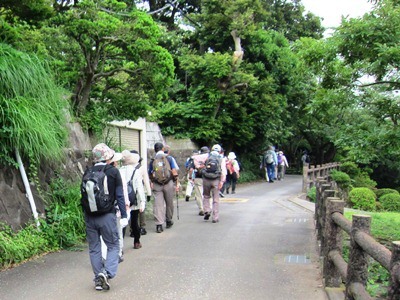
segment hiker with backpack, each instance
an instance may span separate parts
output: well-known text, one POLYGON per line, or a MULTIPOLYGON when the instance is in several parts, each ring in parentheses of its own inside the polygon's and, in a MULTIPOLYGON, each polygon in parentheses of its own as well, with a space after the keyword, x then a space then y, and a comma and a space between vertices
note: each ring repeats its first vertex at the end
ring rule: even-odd
MULTIPOLYGON (((151 190, 150 181, 147 170, 147 167, 141 164, 142 160, 143 160, 138 151, 136 150, 132 150, 129 152, 138 154, 140 158, 139 157, 139 162, 138 171, 141 176, 144 188, 147 201, 148 202, 150 202, 151 198, 151 190)), ((146 235, 147 233, 145 226, 146 228, 146 216, 145 211, 146 207, 145 206, 144 210, 139 213, 139 217, 140 235, 146 235)), ((133 231, 132 233, 131 231, 130 237, 134 237, 133 231)))
POLYGON ((144 189, 142 177, 139 170, 140 167, 139 162, 140 157, 139 154, 133 153, 125 149, 122 153, 122 166, 119 170, 122 178, 126 181, 127 185, 127 192, 130 204, 130 213, 131 215, 130 220, 131 236, 133 235, 134 240, 133 247, 135 249, 139 249, 143 246, 140 242, 141 234, 139 224, 139 214, 145 210, 146 203, 146 199, 144 189))
POLYGON ((269 181, 269 183, 273 183, 275 181, 273 180, 275 177, 275 165, 277 165, 277 157, 273 146, 269 146, 269 147, 264 157, 264 163, 266 167, 269 181))
POLYGON ((285 155, 284 155, 283 151, 279 151, 278 154, 277 159, 278 157, 278 177, 277 175, 278 180, 280 180, 284 178, 286 169, 289 166, 285 155))
POLYGON ((119 260, 119 253, 120 249, 115 204, 118 206, 121 216, 120 223, 121 227, 125 227, 128 223, 123 192, 123 183, 119 170, 110 164, 115 152, 104 143, 100 143, 92 149, 94 166, 87 169, 83 175, 81 189, 81 203, 83 208, 86 227, 86 236, 89 247, 89 253, 92 269, 94 274, 95 290, 110 290, 110 279, 116 277, 119 260), (107 256, 103 263, 100 238, 101 236, 107 247, 107 256))
POLYGON ((172 158, 164 153, 164 147, 162 143, 158 142, 154 145, 155 156, 149 163, 148 173, 152 183, 152 188, 154 199, 153 213, 155 218, 156 228, 156 232, 159 233, 163 232, 163 224, 166 223, 166 228, 170 228, 173 224, 173 214, 174 210, 173 201, 174 196, 179 190, 177 166, 172 158))
POLYGON ((189 180, 193 181, 194 185, 196 203, 198 207, 199 211, 198 216, 204 216, 203 201, 203 184, 202 169, 204 168, 206 159, 208 158, 210 150, 206 145, 200 148, 200 153, 194 154, 191 158, 191 163, 189 166, 189 180))
POLYGON ((226 167, 226 163, 223 163, 220 153, 222 149, 220 145, 217 144, 212 147, 212 150, 205 162, 205 166, 202 171, 203 181, 203 200, 204 216, 204 220, 209 220, 212 214, 212 223, 219 223, 219 192, 223 185, 225 181, 227 172, 226 167), (210 200, 212 196, 212 209, 210 206, 210 200))
POLYGON ((229 194, 229 190, 231 186, 232 188, 232 194, 235 194, 236 185, 237 181, 240 176, 239 172, 240 170, 239 164, 237 160, 236 161, 236 156, 234 152, 230 152, 228 155, 228 159, 226 163, 227 173, 225 185, 226 187, 226 193, 229 194))
POLYGON ((187 172, 187 183, 185 195, 185 201, 187 202, 189 201, 192 194, 195 186, 194 179, 194 173, 193 175, 194 170, 192 169, 191 171, 191 167, 193 164, 193 160, 192 156, 200 153, 199 152, 198 150, 193 150, 192 155, 189 157, 187 159, 185 163, 185 168, 187 172))

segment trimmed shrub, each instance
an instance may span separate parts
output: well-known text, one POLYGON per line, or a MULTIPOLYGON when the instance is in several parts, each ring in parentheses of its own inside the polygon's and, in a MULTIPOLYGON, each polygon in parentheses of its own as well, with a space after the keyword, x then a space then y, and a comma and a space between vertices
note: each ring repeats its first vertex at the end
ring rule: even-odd
POLYGON ((347 174, 352 178, 353 178, 360 174, 360 170, 356 164, 356 163, 349 161, 341 163, 340 167, 340 171, 341 171, 347 174))
POLYGON ((388 188, 381 188, 383 189, 379 189, 375 191, 375 193, 377 197, 378 201, 383 195, 394 193, 395 194, 400 194, 397 190, 388 188))
POLYGON ((330 174, 331 178, 336 182, 341 189, 346 189, 350 187, 351 183, 351 179, 349 175, 341 171, 334 170, 330 172, 330 174))
POLYGON ((354 188, 350 191, 349 195, 349 199, 352 204, 353 208, 358 209, 369 211, 374 211, 376 207, 376 196, 374 192, 370 189, 365 187, 360 187, 358 188, 354 188))
POLYGON ((382 195, 380 199, 381 207, 382 205, 383 210, 395 212, 400 212, 400 194, 392 193, 387 193, 389 194, 382 195))
POLYGON ((367 173, 363 172, 361 173, 355 177, 354 178, 353 186, 356 187, 364 187, 372 189, 376 187, 377 184, 376 181, 372 180, 367 173))

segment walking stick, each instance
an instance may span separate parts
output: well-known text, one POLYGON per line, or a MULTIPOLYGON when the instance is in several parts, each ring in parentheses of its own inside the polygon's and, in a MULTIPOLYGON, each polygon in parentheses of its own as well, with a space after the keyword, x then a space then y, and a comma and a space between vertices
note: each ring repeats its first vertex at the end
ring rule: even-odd
POLYGON ((176 192, 176 196, 177 206, 177 218, 179 221, 179 203, 178 192, 176 192))

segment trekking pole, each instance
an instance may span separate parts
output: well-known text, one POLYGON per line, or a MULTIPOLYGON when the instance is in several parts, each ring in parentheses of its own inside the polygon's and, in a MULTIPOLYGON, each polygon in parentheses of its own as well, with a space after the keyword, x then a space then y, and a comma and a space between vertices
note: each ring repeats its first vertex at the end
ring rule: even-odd
POLYGON ((177 218, 179 221, 179 203, 178 190, 176 193, 177 208, 177 218))

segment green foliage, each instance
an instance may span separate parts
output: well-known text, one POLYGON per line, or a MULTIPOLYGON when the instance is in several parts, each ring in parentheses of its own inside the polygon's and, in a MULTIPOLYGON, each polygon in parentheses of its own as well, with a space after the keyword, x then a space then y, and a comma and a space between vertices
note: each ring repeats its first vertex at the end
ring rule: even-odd
POLYGON ((369 175, 365 172, 361 172, 361 173, 354 177, 353 187, 366 187, 372 189, 376 187, 377 183, 369 177, 369 175))
POLYGON ((307 193, 307 197, 310 201, 315 203, 316 201, 316 188, 314 185, 313 187, 309 189, 307 193))
POLYGON ((356 163, 350 161, 346 161, 346 162, 341 163, 340 167, 340 171, 341 171, 347 174, 352 178, 356 177, 360 172, 360 170, 357 165, 356 163))
POLYGON ((371 189, 363 187, 358 187, 360 188, 354 188, 350 191, 349 195, 349 199, 352 204, 353 208, 358 209, 369 211, 374 211, 376 207, 376 195, 371 189))
POLYGON ((330 173, 331 178, 336 182, 341 189, 348 189, 351 185, 351 179, 349 175, 341 171, 333 170, 330 173))
POLYGON ((50 195, 53 198, 47 207, 46 214, 46 220, 45 231, 49 241, 51 242, 54 247, 69 248, 82 242, 85 237, 85 227, 83 213, 80 201, 81 197, 80 192, 80 183, 68 183, 61 179, 52 182, 50 195))
POLYGON ((374 191, 377 197, 378 201, 379 201, 382 196, 388 194, 394 193, 395 194, 400 194, 399 191, 398 191, 394 189, 386 188, 381 188, 383 189, 378 189, 374 191))
POLYGON ((389 193, 382 195, 379 199, 379 201, 383 209, 387 211, 400 212, 400 195, 399 193, 395 193, 391 192, 393 193, 389 193))
POLYGON ((19 52, 7 45, 0 43, 0 137, 1 141, 0 150, 0 163, 9 164, 13 162, 13 154, 16 149, 23 155, 31 157, 38 161, 42 158, 51 159, 60 159, 66 138, 65 116, 66 112, 66 102, 63 98, 63 91, 57 86, 47 65, 34 56, 19 52))
POLYGON ((52 248, 43 231, 38 230, 34 224, 29 224, 22 230, 15 232, 8 226, 3 224, 0 231, 0 269, 6 268, 16 264, 18 264, 32 257, 51 251, 56 250, 56 248, 52 248))

